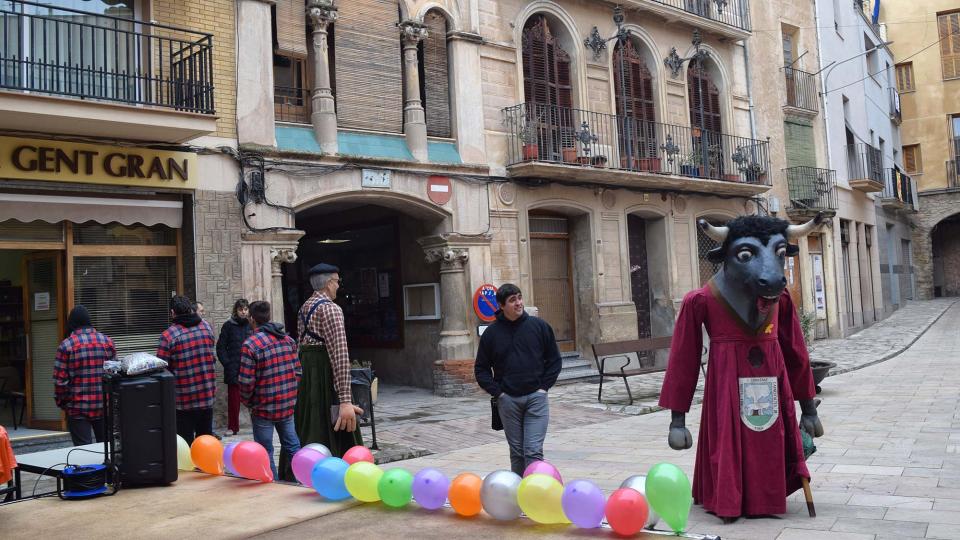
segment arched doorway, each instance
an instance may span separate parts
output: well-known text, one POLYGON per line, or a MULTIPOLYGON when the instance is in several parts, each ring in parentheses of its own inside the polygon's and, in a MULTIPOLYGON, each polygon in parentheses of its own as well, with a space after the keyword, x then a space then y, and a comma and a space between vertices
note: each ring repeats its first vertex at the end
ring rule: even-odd
MULTIPOLYGON (((933 289, 934 297, 943 297, 960 296, 960 212, 946 218, 935 225, 931 232, 933 279, 933 289)), ((905 253, 904 258, 909 254, 905 253)))
POLYGON ((637 333, 639 339, 671 335, 673 326, 674 318, 670 293, 669 248, 666 220, 663 215, 646 209, 638 209, 627 213, 627 233, 629 264, 628 269, 632 300, 637 314, 637 333))

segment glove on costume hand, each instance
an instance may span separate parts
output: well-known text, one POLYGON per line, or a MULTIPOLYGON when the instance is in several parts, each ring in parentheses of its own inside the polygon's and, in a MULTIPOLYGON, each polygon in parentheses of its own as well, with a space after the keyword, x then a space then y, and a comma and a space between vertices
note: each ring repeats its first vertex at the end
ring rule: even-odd
POLYGON ((668 438, 668 443, 671 448, 675 450, 682 450, 692 448, 692 437, 689 431, 685 426, 685 413, 673 411, 670 426, 668 438))
POLYGON ((800 426, 803 429, 812 437, 821 437, 824 433, 823 427, 818 416, 816 402, 812 399, 800 400, 801 411, 800 426))

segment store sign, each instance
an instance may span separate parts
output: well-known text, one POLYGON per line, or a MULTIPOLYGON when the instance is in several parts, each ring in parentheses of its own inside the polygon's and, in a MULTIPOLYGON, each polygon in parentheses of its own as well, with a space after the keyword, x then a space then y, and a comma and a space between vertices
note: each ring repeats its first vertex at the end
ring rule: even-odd
POLYGON ((196 154, 192 153, 47 140, 9 137, 0 137, 0 178, 62 182, 190 189, 197 189, 199 182, 199 173, 196 154))

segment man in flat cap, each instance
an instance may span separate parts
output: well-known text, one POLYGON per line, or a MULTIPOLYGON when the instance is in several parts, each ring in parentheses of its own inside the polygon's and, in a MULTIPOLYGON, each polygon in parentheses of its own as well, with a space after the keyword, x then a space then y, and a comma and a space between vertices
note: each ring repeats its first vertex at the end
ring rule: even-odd
POLYGON ((298 390, 298 398, 295 409, 295 426, 302 445, 320 443, 328 447, 333 455, 341 457, 351 447, 363 444, 356 417, 364 411, 352 404, 350 364, 342 309, 334 302, 340 285, 339 269, 335 266, 321 263, 309 269, 309 280, 314 293, 299 310, 298 325, 300 344, 300 361, 303 373, 298 390))

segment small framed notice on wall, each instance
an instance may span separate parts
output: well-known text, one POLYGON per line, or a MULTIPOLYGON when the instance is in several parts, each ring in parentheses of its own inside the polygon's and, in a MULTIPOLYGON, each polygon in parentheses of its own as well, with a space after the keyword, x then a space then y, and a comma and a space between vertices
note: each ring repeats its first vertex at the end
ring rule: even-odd
POLYGON ((426 283, 424 284, 412 284, 403 286, 404 320, 436 320, 441 319, 439 291, 439 283, 426 283))

